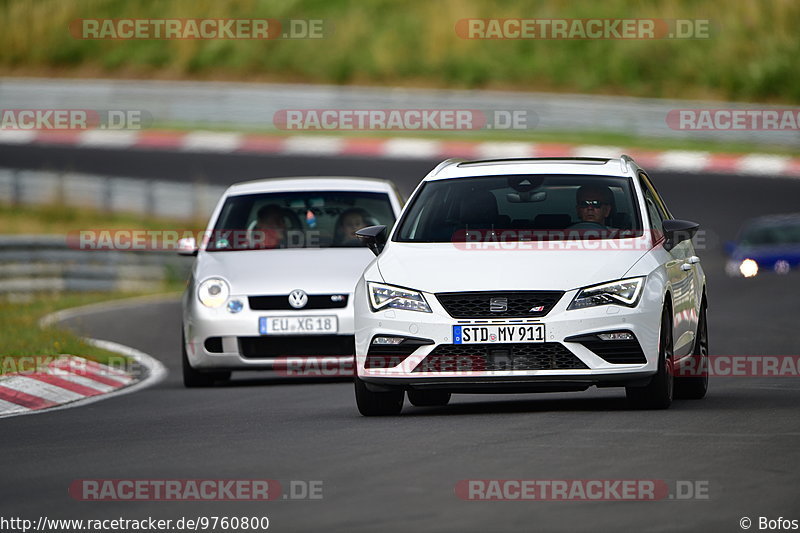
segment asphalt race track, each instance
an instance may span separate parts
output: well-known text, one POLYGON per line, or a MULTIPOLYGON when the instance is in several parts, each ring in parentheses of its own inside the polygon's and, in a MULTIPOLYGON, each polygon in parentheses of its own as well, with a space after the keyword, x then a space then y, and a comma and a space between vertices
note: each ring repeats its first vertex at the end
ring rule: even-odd
MULTIPOLYGON (((170 371, 165 381, 150 389, 69 410, 2 420, 0 516, 67 518, 167 518, 207 516, 268 516, 273 531, 673 531, 741 531, 739 520, 747 515, 757 530, 759 517, 800 519, 800 415, 800 381, 795 378, 714 378, 705 401, 676 401, 669 411, 629 411, 622 389, 535 395, 462 395, 445 408, 405 408, 400 418, 361 418, 356 410, 351 383, 344 381, 294 381, 263 374, 235 374, 231 385, 205 390, 184 390, 180 379, 178 302, 164 302, 93 314, 68 322, 78 331, 138 348, 163 361, 170 371), (277 479, 285 489, 292 480, 323 481, 323 499, 303 501, 177 503, 173 502, 78 502, 66 490, 74 479, 95 479, 277 479), (708 483, 708 499, 670 499, 648 502, 483 502, 459 500, 454 491, 457 481, 469 479, 636 479, 708 483)), ((800 272, 737 280, 726 276, 720 243, 733 237, 744 219, 761 214, 799 211, 800 180, 653 172, 653 178, 676 217, 697 220, 708 233, 706 250, 699 250, 709 281, 711 354, 726 355, 784 355, 800 353, 800 272)), ((178 180, 202 179, 220 183, 277 175, 370 175, 392 178, 406 194, 436 161, 222 155, 6 146, 0 147, 2 166, 62 169, 178 180)))

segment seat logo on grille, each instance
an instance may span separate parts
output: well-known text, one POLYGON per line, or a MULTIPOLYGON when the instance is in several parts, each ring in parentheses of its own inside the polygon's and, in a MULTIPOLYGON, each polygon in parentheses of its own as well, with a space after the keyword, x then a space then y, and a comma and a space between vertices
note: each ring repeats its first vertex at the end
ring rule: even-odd
POLYGON ((508 309, 508 299, 504 297, 494 297, 490 299, 490 312, 497 312, 495 313, 506 312, 508 309))
POLYGON ((302 290, 296 289, 298 290, 294 290, 289 294, 288 299, 290 306, 296 309, 302 308, 306 305, 308 301, 308 297, 306 293, 302 290))

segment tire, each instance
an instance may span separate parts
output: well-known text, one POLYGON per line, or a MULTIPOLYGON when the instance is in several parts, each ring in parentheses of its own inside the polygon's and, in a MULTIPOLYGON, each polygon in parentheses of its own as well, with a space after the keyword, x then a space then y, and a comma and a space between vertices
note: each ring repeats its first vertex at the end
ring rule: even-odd
POLYGON ((703 299, 699 315, 697 337, 693 353, 693 368, 701 369, 700 376, 684 377, 677 377, 675 380, 675 398, 696 400, 704 398, 707 392, 709 375, 708 370, 709 358, 706 303, 703 299))
POLYGON ((657 372, 648 385, 643 387, 626 387, 626 396, 632 407, 639 409, 664 409, 669 408, 672 402, 674 385, 673 358, 673 317, 669 309, 665 308, 662 314, 659 338, 659 360, 657 372))
POLYGON ((210 387, 214 385, 215 381, 224 381, 230 378, 231 372, 200 372, 191 367, 186 351, 185 341, 185 337, 182 331, 181 340, 182 362, 182 373, 184 386, 188 388, 193 388, 210 387))
POLYGON ((409 401, 412 405, 420 407, 435 406, 444 406, 448 404, 451 397, 451 393, 446 391, 430 390, 409 390, 407 393, 409 401))
POLYGON ((385 392, 375 392, 368 390, 365 383, 357 377, 354 378, 356 400, 359 412, 364 416, 387 416, 398 415, 402 410, 405 394, 403 390, 396 390, 385 392))

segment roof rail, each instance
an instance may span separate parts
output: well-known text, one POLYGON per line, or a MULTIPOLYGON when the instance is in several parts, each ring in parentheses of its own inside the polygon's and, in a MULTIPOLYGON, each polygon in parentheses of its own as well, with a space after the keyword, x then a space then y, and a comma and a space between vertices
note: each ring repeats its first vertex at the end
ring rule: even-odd
POLYGON ((622 172, 627 172, 632 169, 632 167, 636 164, 632 157, 625 154, 620 155, 620 163, 622 172))
POLYGON ((609 158, 589 157, 510 157, 506 158, 461 161, 458 166, 479 165, 497 163, 510 163, 533 162, 540 162, 544 163, 554 161, 565 161, 603 163, 609 161, 609 158))
POLYGON ((466 159, 462 158, 448 158, 440 163, 431 171, 430 176, 435 176, 436 175, 445 168, 451 165, 461 163, 467 161, 466 159))

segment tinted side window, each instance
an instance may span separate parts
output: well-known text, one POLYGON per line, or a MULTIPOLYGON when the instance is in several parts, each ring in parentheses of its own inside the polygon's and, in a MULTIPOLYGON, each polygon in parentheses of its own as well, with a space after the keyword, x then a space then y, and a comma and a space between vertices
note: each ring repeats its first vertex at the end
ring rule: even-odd
POLYGON ((640 184, 643 192, 647 212, 653 229, 660 231, 663 231, 663 221, 667 218, 665 213, 663 213, 659 207, 659 203, 654 192, 649 183, 641 173, 639 177, 640 184))
POLYGON ((640 171, 640 179, 646 184, 646 188, 650 190, 653 198, 663 220, 671 219, 672 217, 663 200, 659 195, 657 190, 650 180, 648 176, 644 173, 640 171))

